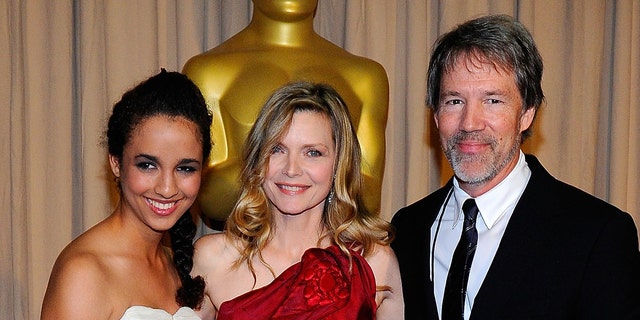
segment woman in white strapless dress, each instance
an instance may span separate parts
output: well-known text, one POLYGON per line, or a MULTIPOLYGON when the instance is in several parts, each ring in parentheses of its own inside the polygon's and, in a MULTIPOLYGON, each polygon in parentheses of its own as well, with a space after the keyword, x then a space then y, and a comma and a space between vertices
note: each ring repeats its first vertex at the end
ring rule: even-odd
POLYGON ((121 320, 151 320, 149 319, 158 320, 201 320, 201 318, 197 316, 194 310, 188 307, 182 307, 173 315, 161 309, 155 309, 147 307, 139 306, 133 306, 127 309, 121 320))
POLYGON ((108 125, 106 136, 110 166, 120 191, 120 200, 111 215, 75 239, 62 251, 53 268, 43 303, 41 319, 121 319, 130 320, 147 319, 196 320, 200 318, 193 311, 199 298, 181 289, 185 286, 205 286, 202 278, 192 279, 189 273, 195 226, 188 210, 198 194, 203 168, 211 148, 210 130, 211 118, 199 89, 184 75, 163 70, 123 95, 122 99, 114 106, 108 125), (164 240, 170 237, 171 247, 166 246, 164 240))

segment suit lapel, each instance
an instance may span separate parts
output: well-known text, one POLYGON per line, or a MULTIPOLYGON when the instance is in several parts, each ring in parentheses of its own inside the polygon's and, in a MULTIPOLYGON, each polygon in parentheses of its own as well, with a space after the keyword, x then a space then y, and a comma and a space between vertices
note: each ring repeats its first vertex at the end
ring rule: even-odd
POLYGON ((403 288, 405 303, 405 319, 438 319, 436 305, 433 290, 433 283, 430 279, 431 267, 430 259, 431 241, 431 228, 452 185, 452 180, 447 185, 415 203, 402 209, 394 216, 393 221, 398 229, 395 240, 392 244, 400 263, 400 269, 403 280, 403 288))
POLYGON ((540 242, 540 235, 545 232, 545 224, 551 219, 548 215, 552 210, 544 207, 549 203, 541 203, 539 199, 548 198, 544 194, 550 193, 555 180, 547 173, 537 160, 527 157, 527 161, 532 173, 526 188, 518 202, 510 219, 497 251, 486 276, 474 301, 472 316, 482 319, 495 313, 496 308, 504 308, 511 297, 512 293, 521 290, 527 290, 527 285, 531 282, 529 278, 532 273, 536 272, 539 257, 544 256, 544 251, 549 244, 540 242))
POLYGON ((437 191, 434 195, 436 197, 435 201, 430 202, 429 206, 425 208, 428 219, 426 225, 427 229, 425 243, 428 245, 424 247, 427 251, 423 254, 426 256, 426 264, 423 270, 426 270, 427 294, 429 310, 431 310, 430 319, 438 319, 437 308, 437 304, 435 300, 433 280, 431 279, 432 269, 433 267, 430 253, 433 247, 433 243, 431 241, 431 228, 441 214, 441 209, 452 189, 453 185, 453 179, 450 179, 445 186, 437 191))

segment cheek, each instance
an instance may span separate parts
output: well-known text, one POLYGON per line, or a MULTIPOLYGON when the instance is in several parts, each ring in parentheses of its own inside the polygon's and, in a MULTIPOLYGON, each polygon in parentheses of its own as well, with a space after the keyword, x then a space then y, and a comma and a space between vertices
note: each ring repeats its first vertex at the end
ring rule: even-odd
POLYGON ((457 130, 459 121, 457 115, 454 113, 448 112, 450 113, 446 113, 442 112, 438 116, 434 116, 435 123, 437 128, 441 135, 448 135, 452 132, 454 132, 457 130))
POLYGON ((274 159, 270 158, 271 159, 268 159, 266 167, 265 176, 268 179, 274 176, 274 173, 278 172, 278 170, 276 162, 274 159))
POLYGON ((201 178, 200 174, 195 176, 186 178, 182 180, 181 187, 183 193, 189 197, 194 197, 198 194, 201 182, 201 178))
POLYGON ((310 175, 316 183, 321 184, 325 184, 330 186, 333 179, 333 170, 332 166, 319 166, 310 172, 310 175))
POLYGON ((517 121, 513 115, 506 115, 502 117, 498 117, 491 122, 491 126, 495 132, 498 132, 505 136, 507 135, 516 134, 516 135, 520 133, 520 123, 518 119, 517 121))
POLYGON ((153 188, 154 183, 153 179, 143 174, 141 174, 135 170, 121 170, 121 184, 123 191, 127 190, 132 193, 137 194, 141 194, 153 188))
POLYGON ((264 175, 265 180, 272 180, 278 178, 286 169, 287 161, 286 157, 278 154, 270 156, 267 162, 264 175))

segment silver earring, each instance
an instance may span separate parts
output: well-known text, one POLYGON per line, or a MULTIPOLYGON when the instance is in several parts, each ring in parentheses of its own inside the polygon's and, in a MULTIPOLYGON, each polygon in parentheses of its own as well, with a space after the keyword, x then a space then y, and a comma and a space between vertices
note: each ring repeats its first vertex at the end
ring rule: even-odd
POLYGON ((333 201, 334 197, 335 193, 334 195, 334 191, 332 188, 328 195, 326 199, 327 203, 329 204, 333 201))

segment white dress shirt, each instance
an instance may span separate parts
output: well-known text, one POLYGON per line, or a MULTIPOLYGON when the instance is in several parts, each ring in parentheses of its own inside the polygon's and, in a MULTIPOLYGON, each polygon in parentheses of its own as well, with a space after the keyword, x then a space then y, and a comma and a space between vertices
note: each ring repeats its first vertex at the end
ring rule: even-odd
MULTIPOLYGON (((505 179, 492 189, 475 199, 480 214, 476 222, 476 226, 478 233, 478 241, 476 251, 471 266, 467 288, 464 311, 464 318, 469 319, 474 300, 488 271, 514 209, 529 180, 531 172, 525 160, 524 154, 520 151, 517 164, 505 179)), ((459 187, 458 181, 454 178, 452 194, 443 205, 431 228, 431 239, 432 247, 430 251, 431 267, 431 278, 434 283, 434 293, 439 315, 442 315, 442 301, 448 272, 455 249, 460 239, 462 231, 464 216, 462 209, 463 202, 471 197, 459 187)))

